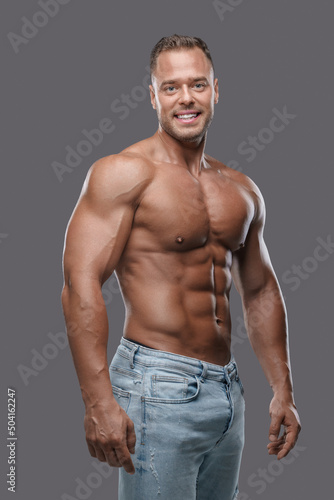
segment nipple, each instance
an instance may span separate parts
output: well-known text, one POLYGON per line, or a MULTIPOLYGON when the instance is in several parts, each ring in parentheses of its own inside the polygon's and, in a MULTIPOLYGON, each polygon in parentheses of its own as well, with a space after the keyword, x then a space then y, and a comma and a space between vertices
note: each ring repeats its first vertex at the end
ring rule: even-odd
POLYGON ((242 248, 246 245, 244 243, 240 243, 239 246, 239 248, 242 248))
POLYGON ((184 240, 185 239, 181 236, 178 236, 175 241, 178 243, 182 243, 184 240))

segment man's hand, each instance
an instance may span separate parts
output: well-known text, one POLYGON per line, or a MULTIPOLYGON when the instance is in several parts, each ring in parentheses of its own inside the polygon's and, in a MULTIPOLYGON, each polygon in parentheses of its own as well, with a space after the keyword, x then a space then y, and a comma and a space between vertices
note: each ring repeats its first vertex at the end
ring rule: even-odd
POLYGON ((270 442, 267 446, 269 454, 275 454, 279 460, 286 456, 293 447, 295 446, 301 427, 299 416, 296 407, 291 398, 286 398, 275 395, 270 403, 269 412, 271 418, 271 422, 269 430, 269 438, 270 442), (282 424, 284 427, 284 431, 283 436, 279 437, 281 426, 282 424))
POLYGON ((125 471, 131 474, 135 474, 135 469, 129 453, 135 454, 135 449, 136 437, 133 422, 115 400, 102 403, 94 407, 86 407, 86 413, 84 419, 84 425, 86 433, 86 439, 91 456, 98 458, 101 462, 106 462, 113 467, 124 467, 125 471))

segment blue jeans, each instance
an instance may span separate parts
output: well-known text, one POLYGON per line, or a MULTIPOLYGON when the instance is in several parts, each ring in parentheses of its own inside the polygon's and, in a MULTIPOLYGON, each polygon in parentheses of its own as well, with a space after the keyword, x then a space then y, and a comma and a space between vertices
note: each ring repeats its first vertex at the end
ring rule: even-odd
POLYGON ((239 471, 244 441, 244 419, 245 403, 242 383, 239 377, 237 365, 233 356, 227 365, 221 366, 190 357, 145 347, 122 337, 109 369, 111 382, 115 398, 134 423, 136 436, 135 454, 131 455, 136 471, 131 475, 119 468, 119 500, 233 500, 237 499, 239 471))

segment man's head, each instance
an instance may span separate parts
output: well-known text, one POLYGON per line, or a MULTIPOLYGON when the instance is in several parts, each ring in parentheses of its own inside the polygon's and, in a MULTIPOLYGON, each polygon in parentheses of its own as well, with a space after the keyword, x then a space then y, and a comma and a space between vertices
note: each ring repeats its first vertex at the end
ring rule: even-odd
POLYGON ((179 141, 190 142, 198 142, 203 138, 212 120, 214 113, 214 106, 218 101, 218 81, 214 77, 214 71, 212 59, 208 48, 204 41, 199 38, 184 36, 174 35, 161 39, 152 50, 150 63, 152 83, 150 88, 152 107, 156 109, 160 126, 167 133, 179 141))

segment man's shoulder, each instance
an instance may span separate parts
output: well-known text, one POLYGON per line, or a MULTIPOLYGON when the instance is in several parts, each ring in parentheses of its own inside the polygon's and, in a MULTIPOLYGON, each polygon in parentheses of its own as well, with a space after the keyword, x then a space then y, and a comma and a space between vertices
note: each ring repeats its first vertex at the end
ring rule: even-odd
POLYGON ((130 147, 118 153, 113 154, 100 158, 92 165, 91 169, 99 175, 104 175, 111 178, 114 178, 118 176, 133 178, 146 177, 153 175, 154 169, 151 161, 138 151, 130 147))
POLYGON ((153 179, 155 171, 151 162, 146 160, 145 157, 137 152, 124 150, 119 153, 106 156, 95 161, 88 171, 84 186, 84 191, 88 191, 95 197, 109 199, 113 199, 124 195, 128 200, 139 200, 146 187, 150 184, 153 179))
POLYGON ((219 171, 229 179, 233 181, 237 184, 241 186, 251 193, 262 199, 262 195, 259 188, 255 182, 251 178, 245 174, 226 165, 220 161, 208 155, 206 155, 207 160, 212 168, 219 171))
POLYGON ((259 188, 255 182, 249 177, 245 174, 241 172, 231 168, 227 166, 221 162, 210 156, 206 155, 207 160, 212 168, 218 170, 229 179, 231 180, 238 186, 245 190, 250 196, 253 201, 254 211, 254 216, 253 221, 255 222, 259 220, 263 221, 265 216, 265 202, 262 194, 259 188))
POLYGON ((139 182, 152 180, 155 170, 151 161, 134 146, 131 146, 118 153, 109 155, 98 159, 91 167, 89 173, 91 177, 92 174, 96 178, 101 179, 106 182, 116 182, 118 179, 131 184, 135 184, 139 182))

